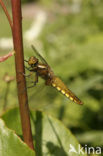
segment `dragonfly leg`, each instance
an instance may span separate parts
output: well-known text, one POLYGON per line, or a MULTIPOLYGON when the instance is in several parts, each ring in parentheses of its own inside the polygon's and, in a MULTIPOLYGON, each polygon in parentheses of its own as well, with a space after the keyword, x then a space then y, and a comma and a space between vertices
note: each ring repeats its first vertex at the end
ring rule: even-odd
POLYGON ((36 84, 38 81, 38 74, 36 72, 35 79, 36 84))
POLYGON ((31 88, 35 86, 37 84, 33 81, 30 81, 33 85, 27 87, 20 93, 24 93, 26 90, 26 88, 31 88))
POLYGON ((33 84, 33 85, 26 87, 28 88, 32 88, 37 84, 33 84))
POLYGON ((25 59, 24 61, 28 63, 27 59, 26 61, 25 59))
MULTIPOLYGON (((31 88, 35 86, 38 81, 38 77, 37 73, 36 73, 34 81, 29 81, 29 83, 33 84, 31 86, 27 86, 21 93, 24 93, 26 89, 27 88, 31 88)), ((30 77, 32 73, 31 71, 31 74, 27 75, 25 75, 24 73, 20 73, 22 74, 26 77, 30 77)), ((26 80, 26 82, 27 82, 27 81, 26 80)))
POLYGON ((30 74, 26 75, 27 74, 22 73, 25 77, 29 77, 33 74, 32 73, 31 71, 30 74))
POLYGON ((35 86, 38 81, 38 74, 36 72, 35 79, 34 81, 31 81, 29 82, 33 83, 33 85, 26 88, 31 88, 35 86))
POLYGON ((28 67, 24 66, 29 72, 31 69, 31 67, 28 67))
POLYGON ((29 73, 31 74, 26 75, 26 74, 22 72, 18 72, 21 74, 26 77, 30 77, 32 74, 32 72, 29 73))
POLYGON ((37 82, 33 81, 30 82, 34 84, 32 85, 27 87, 27 88, 31 88, 35 86, 37 82))
POLYGON ((24 66, 26 70, 27 68, 28 71, 35 72, 36 69, 37 71, 37 67, 33 67, 32 69, 32 67, 28 67, 24 66))

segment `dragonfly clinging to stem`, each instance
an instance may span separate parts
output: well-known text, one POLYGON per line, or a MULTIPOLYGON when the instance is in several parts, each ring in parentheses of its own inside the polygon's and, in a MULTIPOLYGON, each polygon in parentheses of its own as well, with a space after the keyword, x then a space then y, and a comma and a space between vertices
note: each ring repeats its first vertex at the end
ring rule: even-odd
POLYGON ((69 89, 68 88, 59 77, 57 77, 51 69, 51 68, 46 61, 38 52, 36 48, 32 45, 32 47, 36 54, 41 60, 43 62, 39 62, 41 61, 36 57, 35 56, 31 56, 28 61, 26 60, 25 60, 28 64, 28 66, 30 66, 25 68, 30 71, 32 73, 36 72, 34 73, 36 73, 34 83, 33 81, 33 86, 35 86, 38 81, 38 78, 39 76, 45 80, 45 84, 49 86, 51 86, 55 88, 68 98, 74 102, 78 104, 83 104, 83 102, 69 89))

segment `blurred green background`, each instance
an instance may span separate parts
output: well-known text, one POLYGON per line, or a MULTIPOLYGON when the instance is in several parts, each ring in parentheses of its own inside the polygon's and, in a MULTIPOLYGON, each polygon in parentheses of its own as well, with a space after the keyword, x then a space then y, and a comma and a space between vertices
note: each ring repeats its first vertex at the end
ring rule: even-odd
MULTIPOLYGON (((24 41, 24 47, 25 51, 24 53, 26 60, 30 56, 34 54, 30 45, 34 44, 39 51, 44 57, 53 70, 55 74, 59 76, 72 91, 84 102, 84 106, 80 106, 74 103, 67 99, 53 88, 45 86, 43 80, 40 80, 36 87, 28 89, 29 101, 29 105, 33 110, 38 109, 42 110, 56 117, 64 123, 66 127, 68 127, 77 138, 82 145, 86 144, 89 146, 103 146, 103 0, 82 1, 84 0, 40 0, 32 1, 32 3, 28 3, 28 1, 23 0, 22 9, 23 7, 23 35, 32 26, 32 22, 36 20, 37 13, 42 10, 45 13, 46 21, 43 26, 41 31, 35 39, 30 42, 24 41), (35 11, 33 15, 31 10, 35 11)), ((4 62, 0 64, 0 113, 11 107, 18 106, 18 101, 17 96, 16 85, 15 80, 8 85, 3 79, 6 72, 11 76, 15 76, 15 70, 14 57, 12 57, 4 62)), ((4 38, 11 37, 11 31, 7 20, 1 8, 0 9, 0 39, 4 38)), ((5 45, 3 50, 0 46, 0 55, 7 53, 10 49, 5 49, 5 45)), ((6 1, 6 5, 8 6, 8 10, 10 10, 10 3, 6 1)))

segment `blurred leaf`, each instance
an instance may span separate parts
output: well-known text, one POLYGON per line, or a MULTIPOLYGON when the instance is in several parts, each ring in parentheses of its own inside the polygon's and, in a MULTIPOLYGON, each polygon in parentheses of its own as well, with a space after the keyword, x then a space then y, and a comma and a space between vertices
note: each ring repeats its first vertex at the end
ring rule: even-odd
POLYGON ((87 132, 76 135, 79 140, 82 144, 88 144, 86 143, 91 144, 96 147, 97 146, 102 146, 103 144, 103 131, 87 131, 87 132))
MULTIPOLYGON (((58 92, 51 88, 46 86, 41 88, 41 84, 45 82, 39 82, 36 87, 28 90, 30 108, 34 109, 39 109, 51 114, 56 117, 63 122, 66 126, 70 128, 74 134, 83 133, 90 130, 101 131, 103 128, 103 79, 102 81, 103 73, 103 10, 103 0, 82 1, 76 1, 69 0, 61 1, 57 0, 53 1, 43 0, 37 4, 38 8, 43 9, 41 4, 45 4, 45 11, 48 16, 46 23, 42 30, 42 32, 38 38, 34 42, 34 46, 36 43, 41 51, 40 52, 50 65, 56 75, 60 77, 64 82, 85 104, 81 107, 68 100, 58 92), (79 2, 80 6, 80 12, 74 14, 71 9, 70 13, 71 6, 75 5, 76 2, 78 6, 78 2, 79 2)), ((1 84, 0 89, 0 98, 1 102, 0 113, 1 113, 4 106, 6 89, 6 85, 3 81, 2 78, 5 72, 9 72, 10 75, 14 75, 14 60, 12 57, 5 62, 1 64, 0 73, 0 80, 1 84)), ((15 105, 18 105, 15 82, 10 83, 9 93, 7 99, 6 108, 9 108, 15 105)), ((1 24, 0 35, 1 37, 10 36, 11 32, 5 16, 1 10, 0 19, 1 24)), ((23 17, 23 26, 24 32, 29 29, 33 19, 32 17, 28 18, 23 17)), ((34 54, 31 48, 24 43, 25 47, 25 59, 26 59, 34 54)), ((1 55, 5 55, 2 52, 3 50, 1 49, 1 55)), ((26 11, 30 12, 28 9, 26 11)))
POLYGON ((29 156, 27 155, 31 156, 35 156, 34 150, 33 152, 22 140, 21 142, 20 138, 15 134, 15 132, 7 128, 2 120, 0 118, 0 156, 20 156, 22 152, 22 156, 29 156))
MULTIPOLYGON (((57 156, 76 156, 79 154, 71 153, 73 152, 69 153, 70 144, 72 144, 78 152, 78 144, 79 144, 75 137, 74 137, 68 129, 66 129, 62 123, 56 119, 39 111, 33 112, 32 110, 31 114, 31 118, 33 137, 35 146, 36 154, 38 156, 47 156, 45 155, 52 156, 50 155, 57 156)), ((19 110, 15 108, 16 109, 13 109, 4 114, 2 117, 8 127, 16 131, 16 133, 20 136, 22 136, 21 127, 20 123, 19 110)), ((80 155, 82 155, 81 153, 80 155)), ((84 155, 86 155, 85 153, 84 155)))

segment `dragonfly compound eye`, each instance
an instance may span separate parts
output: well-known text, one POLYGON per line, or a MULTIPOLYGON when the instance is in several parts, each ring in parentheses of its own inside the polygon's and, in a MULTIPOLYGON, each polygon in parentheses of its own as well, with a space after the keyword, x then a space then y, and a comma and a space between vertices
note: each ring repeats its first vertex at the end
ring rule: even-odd
POLYGON ((30 65, 34 65, 38 63, 38 59, 33 56, 29 58, 28 63, 30 65))

